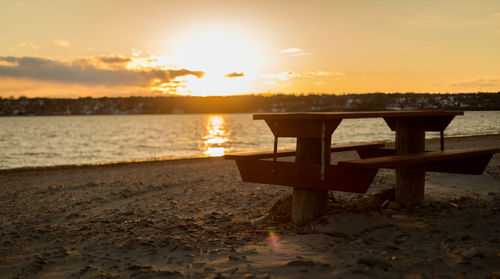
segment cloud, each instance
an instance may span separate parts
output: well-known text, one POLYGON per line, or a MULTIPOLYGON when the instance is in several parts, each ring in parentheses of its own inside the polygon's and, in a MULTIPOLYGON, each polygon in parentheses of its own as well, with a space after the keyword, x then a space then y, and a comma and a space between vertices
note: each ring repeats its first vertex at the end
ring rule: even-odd
POLYGON ((132 55, 132 56, 137 57, 141 56, 142 52, 141 50, 138 50, 134 48, 131 49, 132 55))
POLYGON ((174 82, 176 78, 189 75, 195 76, 199 78, 203 77, 204 72, 200 71, 192 71, 185 69, 167 69, 150 68, 135 70, 122 68, 114 69, 101 69, 96 66, 89 59, 80 59, 67 63, 59 61, 35 57, 0 57, 0 77, 15 78, 21 78, 49 82, 70 83, 95 86, 136 86, 143 87, 174 82))
POLYGON ((300 48, 286 48, 288 49, 284 49, 279 52, 282 54, 290 54, 302 52, 302 49, 300 48))
POLYGON ((68 47, 70 46, 70 42, 62 39, 56 39, 52 41, 53 44, 57 46, 68 47))
POLYGON ((311 53, 303 51, 301 48, 288 48, 280 51, 280 54, 283 54, 294 57, 297 56, 310 56, 313 54, 311 53))
POLYGON ((496 17, 500 17, 500 12, 496 13, 495 13, 490 16, 496 17))
POLYGON ((40 47, 36 45, 29 41, 25 41, 27 42, 19 43, 18 46, 27 48, 31 48, 35 50, 38 50, 39 48, 40 47))
POLYGON ((107 64, 123 64, 133 61, 129 58, 118 56, 104 56, 99 58, 100 61, 107 64))
POLYGON ((231 73, 230 73, 224 76, 227 77, 231 78, 234 77, 243 77, 244 75, 244 73, 240 73, 235 72, 231 73))
POLYGON ((3 59, 5 60, 0 59, 0 67, 5 66, 9 67, 13 67, 18 65, 14 59, 3 59))
POLYGON ((151 89, 159 93, 166 94, 176 94, 179 92, 179 88, 185 88, 188 86, 184 85, 185 81, 174 80, 174 81, 156 86, 152 87, 151 89))
POLYGON ((479 78, 475 79, 471 79, 463 81, 452 83, 451 84, 452 87, 461 88, 469 88, 474 87, 472 88, 491 87, 499 87, 500 85, 500 78, 479 78))
POLYGON ((277 74, 270 74, 262 75, 262 78, 267 79, 289 80, 291 79, 298 78, 310 78, 323 77, 344 76, 345 74, 346 73, 338 72, 321 71, 309 72, 296 72, 290 71, 288 72, 284 72, 277 74))

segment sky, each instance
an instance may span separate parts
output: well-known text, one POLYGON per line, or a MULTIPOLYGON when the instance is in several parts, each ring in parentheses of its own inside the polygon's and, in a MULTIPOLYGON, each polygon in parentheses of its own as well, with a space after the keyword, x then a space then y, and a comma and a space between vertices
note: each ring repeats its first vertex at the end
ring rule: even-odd
POLYGON ((466 92, 500 92, 500 0, 463 1, 459 0, 408 1, 394 0, 313 0, 309 1, 249 0, 182 0, 96 0, 1 0, 0 5, 0 97, 55 97, 59 98, 137 96, 161 96, 173 94, 201 96, 270 93, 308 94, 313 93, 339 94, 381 92, 453 93, 466 92))

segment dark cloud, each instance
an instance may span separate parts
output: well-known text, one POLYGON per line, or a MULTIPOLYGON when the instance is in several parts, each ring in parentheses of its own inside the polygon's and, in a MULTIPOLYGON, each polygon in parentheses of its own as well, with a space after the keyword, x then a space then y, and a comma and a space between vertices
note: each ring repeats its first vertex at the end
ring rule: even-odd
POLYGON ((191 71, 186 69, 172 70, 150 69, 133 70, 121 68, 117 69, 101 69, 92 65, 89 60, 82 59, 73 61, 72 63, 64 63, 59 61, 35 57, 0 57, 0 77, 23 78, 46 81, 69 83, 75 83, 89 85, 124 86, 147 86, 153 82, 158 83, 169 83, 173 81, 178 77, 189 75, 193 75, 199 78, 203 77, 204 72, 200 71, 191 71))
POLYGON ((107 56, 105 57, 100 57, 99 60, 104 63, 109 64, 122 64, 127 63, 133 61, 129 58, 126 58, 118 56, 107 56))
POLYGON ((177 81, 174 81, 166 85, 162 85, 162 86, 158 88, 161 88, 160 92, 163 93, 172 94, 174 94, 178 93, 178 89, 180 88, 184 88, 188 87, 181 82, 177 81))
POLYGON ((243 77, 244 75, 244 73, 240 73, 235 72, 231 73, 228 74, 224 76, 226 77, 230 77, 228 78, 235 77, 243 77))

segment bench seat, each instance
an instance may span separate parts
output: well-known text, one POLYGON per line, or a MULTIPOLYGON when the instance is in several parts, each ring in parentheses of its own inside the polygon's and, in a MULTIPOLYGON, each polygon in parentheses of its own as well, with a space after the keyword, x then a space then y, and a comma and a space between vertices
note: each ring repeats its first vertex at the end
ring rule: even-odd
MULTIPOLYGON (((276 158, 283 157, 290 157, 296 155, 296 151, 282 151, 275 154, 272 152, 247 153, 229 154, 224 156, 225 159, 241 160, 248 159, 263 159, 274 158, 276 155, 276 158)), ((368 150, 381 148, 385 146, 385 142, 375 142, 373 143, 349 144, 342 144, 332 145, 330 152, 356 151, 363 150, 368 150)))
MULTIPOLYGON (((323 167, 324 175, 322 178, 322 166, 318 163, 294 162, 268 160, 275 158, 296 156, 296 151, 283 151, 275 153, 253 153, 225 155, 225 159, 232 159, 236 161, 242 180, 246 182, 261 183, 273 185, 289 186, 302 188, 324 190, 330 190, 357 193, 365 193, 377 173, 377 169, 372 169, 362 170, 350 168, 346 168, 328 164, 323 167)), ((386 143, 380 142, 375 143, 345 144, 333 145, 330 150, 331 152, 354 151, 360 152, 365 151, 371 154, 370 150, 376 150, 384 147, 386 143)))
POLYGON ((235 159, 236 163, 243 181, 248 182, 285 186, 322 190, 329 190, 356 193, 365 193, 376 175, 378 169, 360 169, 341 167, 337 165, 326 165, 324 171, 324 178, 322 178, 322 168, 321 164, 315 163, 297 162, 277 161, 258 159, 235 159))
POLYGON ((484 170, 494 153, 500 152, 500 148, 473 148, 442 151, 433 151, 413 154, 399 155, 393 155, 396 150, 384 148, 384 143, 370 143, 366 144, 333 145, 330 152, 337 152, 354 150, 358 152, 362 160, 339 161, 337 165, 328 164, 324 166, 318 163, 294 162, 271 160, 274 156, 279 157, 295 156, 295 151, 289 151, 279 152, 275 154, 271 153, 231 154, 224 157, 228 159, 233 159, 236 163, 243 181, 248 182, 304 188, 308 189, 329 190, 356 193, 365 193, 373 180, 379 168, 394 168, 398 166, 412 164, 425 164, 425 171, 467 174, 481 174, 484 170))
POLYGON ((500 152, 500 148, 465 148, 463 149, 457 149, 442 151, 434 151, 411 154, 384 156, 357 160, 343 161, 338 163, 339 166, 351 168, 364 169, 393 168, 399 165, 416 164, 425 164, 427 171, 468 174, 480 174, 483 172, 494 153, 500 152))

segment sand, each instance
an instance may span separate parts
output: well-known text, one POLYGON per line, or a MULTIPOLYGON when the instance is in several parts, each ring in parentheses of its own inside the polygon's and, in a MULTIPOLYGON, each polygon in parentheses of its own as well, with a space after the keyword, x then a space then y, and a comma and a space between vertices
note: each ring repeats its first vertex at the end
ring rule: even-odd
MULTIPOLYGON (((484 175, 478 176, 427 173, 425 204, 408 212, 393 201, 394 171, 381 169, 367 194, 362 195, 331 192, 328 213, 309 224, 298 228, 290 223, 288 214, 290 188, 241 182, 235 163, 221 158, 195 159, 89 166, 43 168, 0 171, 0 278, 295 278, 500 278, 500 153, 493 157, 484 175)), ((446 148, 481 146, 500 147, 500 134, 446 139, 446 148)), ((337 159, 354 157, 353 153, 336 154, 337 159)), ((438 149, 437 140, 426 143, 432 149, 438 149)))

